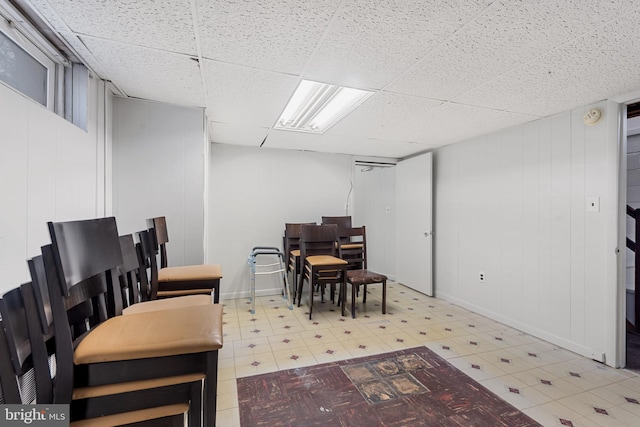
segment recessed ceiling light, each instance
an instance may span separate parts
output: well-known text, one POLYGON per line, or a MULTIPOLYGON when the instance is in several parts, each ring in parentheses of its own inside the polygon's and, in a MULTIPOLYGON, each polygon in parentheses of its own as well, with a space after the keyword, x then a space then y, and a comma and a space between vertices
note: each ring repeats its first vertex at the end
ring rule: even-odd
POLYGON ((327 84, 306 80, 302 80, 276 124, 274 128, 289 130, 316 133, 323 133, 371 96, 374 92, 327 84))

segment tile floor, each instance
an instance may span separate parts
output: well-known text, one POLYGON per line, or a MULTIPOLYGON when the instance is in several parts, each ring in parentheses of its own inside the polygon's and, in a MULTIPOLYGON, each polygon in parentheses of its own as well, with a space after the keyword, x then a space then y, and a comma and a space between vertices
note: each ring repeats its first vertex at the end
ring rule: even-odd
POLYGON ((356 319, 340 316, 339 308, 329 303, 316 303, 312 320, 308 320, 308 309, 305 305, 289 310, 284 300, 277 296, 256 298, 256 313, 252 316, 248 299, 224 300, 224 346, 219 355, 218 403, 217 422, 222 427, 240 426, 236 382, 236 378, 392 351, 424 345, 495 393, 545 426, 640 426, 640 375, 630 371, 610 368, 442 300, 425 296, 401 285, 390 283, 388 287, 387 315, 380 314, 381 289, 376 286, 370 286, 366 307, 360 304, 356 319))

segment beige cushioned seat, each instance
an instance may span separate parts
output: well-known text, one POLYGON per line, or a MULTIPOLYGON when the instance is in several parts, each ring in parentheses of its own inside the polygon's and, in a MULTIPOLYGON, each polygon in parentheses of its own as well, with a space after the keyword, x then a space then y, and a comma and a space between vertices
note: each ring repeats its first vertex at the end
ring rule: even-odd
POLYGON ((221 304, 204 305, 183 307, 169 310, 153 311, 110 318, 93 329, 78 345, 74 353, 74 361, 75 365, 167 356, 179 354, 187 354, 218 350, 223 346, 222 325, 223 308, 221 304))
POLYGON ((168 267, 160 269, 158 273, 158 281, 161 282, 185 281, 210 280, 214 280, 222 278, 221 267, 215 264, 207 264, 203 265, 194 265, 174 267, 168 267))
POLYGON ((193 295, 186 295, 180 298, 161 299, 134 304, 124 309, 122 314, 126 315, 161 310, 173 309, 177 308, 213 304, 213 300, 211 296, 211 290, 202 290, 199 294, 193 295))
POLYGON ((306 257, 306 262, 310 265, 316 267, 316 266, 348 264, 348 262, 342 259, 333 256, 327 255, 314 255, 306 257))

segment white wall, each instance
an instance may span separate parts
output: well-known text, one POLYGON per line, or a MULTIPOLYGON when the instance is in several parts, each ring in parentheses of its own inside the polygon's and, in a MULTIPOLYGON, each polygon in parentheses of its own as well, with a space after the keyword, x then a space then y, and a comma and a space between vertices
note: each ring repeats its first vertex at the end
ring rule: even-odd
POLYGON ((585 107, 440 149, 435 152, 435 277, 436 295, 589 357, 614 365, 617 357, 615 345, 617 298, 616 278, 618 147, 617 103, 603 102, 594 106, 605 110, 603 122, 591 127, 583 126, 582 119, 585 107), (586 212, 586 197, 600 197, 600 212, 586 212), (486 283, 480 283, 477 276, 480 271, 486 272, 486 283))
POLYGON ((197 108, 191 108, 134 99, 115 98, 113 104, 113 151, 112 210, 117 219, 120 234, 134 233, 146 228, 146 219, 157 216, 166 216, 169 236, 169 242, 167 246, 169 265, 174 266, 204 263, 204 210, 205 130, 204 110, 197 108))
POLYGON ((50 242, 46 222, 91 218, 104 214, 102 201, 97 200, 98 188, 104 187, 104 178, 100 171, 104 162, 104 151, 97 147, 105 145, 104 119, 109 117, 109 112, 104 110, 105 94, 103 83, 92 77, 89 82, 89 120, 87 133, 56 114, 0 83, 0 128, 2 132, 0 139, 0 190, 2 197, 0 216, 0 293, 13 288, 29 279, 26 260, 39 254, 41 246, 50 242))
POLYGON ((382 168, 376 167, 371 169, 361 166, 354 166, 353 213, 352 221, 354 226, 366 225, 367 241, 367 260, 369 269, 386 275, 393 280, 395 276, 396 221, 395 190, 396 181, 395 166, 382 168))
MULTIPOLYGON (((322 215, 344 215, 350 184, 352 165, 351 156, 249 147, 212 144, 210 153, 208 235, 207 262, 220 264, 222 268, 221 297, 230 298, 249 295, 249 274, 247 258, 253 246, 275 246, 281 249, 284 224, 288 222, 321 222, 322 215)), ((262 276, 256 286, 257 294, 275 294, 280 284, 274 276, 262 276)))

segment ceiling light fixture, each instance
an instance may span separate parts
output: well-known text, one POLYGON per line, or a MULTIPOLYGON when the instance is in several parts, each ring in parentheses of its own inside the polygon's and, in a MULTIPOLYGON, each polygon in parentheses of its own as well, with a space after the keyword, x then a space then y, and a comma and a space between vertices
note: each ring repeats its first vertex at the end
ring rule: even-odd
POLYGON ((274 127, 280 129, 316 133, 323 133, 371 96, 374 92, 327 84, 306 80, 302 80, 274 127))

